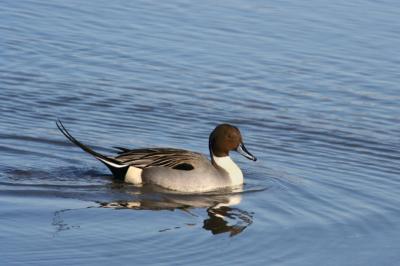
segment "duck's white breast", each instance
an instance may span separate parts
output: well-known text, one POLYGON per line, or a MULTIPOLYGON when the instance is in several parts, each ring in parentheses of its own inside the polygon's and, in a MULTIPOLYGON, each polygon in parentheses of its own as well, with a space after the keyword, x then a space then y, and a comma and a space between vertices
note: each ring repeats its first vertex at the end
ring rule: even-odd
POLYGON ((220 167, 224 169, 228 174, 231 182, 231 186, 234 186, 243 184, 243 174, 241 170, 236 164, 229 156, 221 157, 214 156, 213 158, 216 164, 220 167))

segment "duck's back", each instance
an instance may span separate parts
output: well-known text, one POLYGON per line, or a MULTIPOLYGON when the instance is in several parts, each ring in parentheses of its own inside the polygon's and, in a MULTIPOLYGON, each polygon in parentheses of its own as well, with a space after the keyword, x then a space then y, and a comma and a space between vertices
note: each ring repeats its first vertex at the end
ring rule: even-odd
POLYGON ((148 183, 155 184, 168 189, 186 192, 201 192, 214 190, 229 185, 229 179, 220 174, 217 170, 205 156, 201 156, 195 161, 191 161, 190 163, 193 167, 192 169, 188 170, 177 169, 160 166, 150 167, 143 169, 142 176, 143 183, 148 183))
POLYGON ((204 155, 199 153, 185 150, 181 149, 167 148, 156 148, 138 149, 134 149, 130 150, 122 148, 117 148, 121 150, 120 154, 114 158, 124 164, 128 164, 135 167, 143 169, 151 167, 160 166, 177 169, 190 170, 191 166, 191 162, 195 162, 200 161, 204 159, 204 155))
POLYGON ((208 191, 227 186, 229 180, 222 176, 219 172, 203 154, 186 150, 169 148, 161 148, 139 149, 129 150, 121 148, 121 152, 114 158, 121 162, 132 166, 141 169, 140 174, 142 183, 148 183, 155 184, 173 190, 177 190, 185 192, 197 192, 208 191))

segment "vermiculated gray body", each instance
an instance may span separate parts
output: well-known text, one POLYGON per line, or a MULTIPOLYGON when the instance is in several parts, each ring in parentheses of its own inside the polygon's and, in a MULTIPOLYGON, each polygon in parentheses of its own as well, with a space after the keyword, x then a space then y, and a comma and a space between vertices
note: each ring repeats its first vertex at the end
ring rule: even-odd
POLYGON ((82 149, 95 157, 107 166, 116 178, 124 180, 126 182, 139 185, 144 183, 153 184, 169 189, 185 192, 203 192, 228 187, 243 185, 243 175, 241 170, 231 159, 229 155, 229 151, 234 150, 239 152, 247 158, 255 161, 257 159, 248 152, 242 142, 242 138, 240 132, 236 127, 226 124, 222 124, 216 127, 209 137, 209 145, 211 161, 205 156, 199 153, 180 149, 164 148, 131 149, 116 147, 119 151, 117 156, 113 157, 106 156, 95 151, 75 139, 67 130, 59 120, 57 126, 64 136, 82 149))

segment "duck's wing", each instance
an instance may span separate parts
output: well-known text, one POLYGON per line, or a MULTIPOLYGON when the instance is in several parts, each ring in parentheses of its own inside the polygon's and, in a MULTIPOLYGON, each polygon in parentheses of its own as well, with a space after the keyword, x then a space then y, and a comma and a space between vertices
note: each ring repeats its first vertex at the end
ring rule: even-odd
POLYGON ((196 161, 200 160, 204 160, 205 158, 202 154, 185 150, 180 149, 166 148, 156 148, 136 149, 130 150, 123 148, 117 147, 120 151, 118 156, 115 157, 115 159, 124 164, 128 164, 134 166, 138 168, 143 168, 159 166, 171 168, 181 170, 193 170, 196 164, 196 161))
POLYGON ((118 150, 117 153, 118 154, 122 154, 126 152, 129 152, 130 150, 130 149, 122 147, 116 146, 112 147, 118 150))

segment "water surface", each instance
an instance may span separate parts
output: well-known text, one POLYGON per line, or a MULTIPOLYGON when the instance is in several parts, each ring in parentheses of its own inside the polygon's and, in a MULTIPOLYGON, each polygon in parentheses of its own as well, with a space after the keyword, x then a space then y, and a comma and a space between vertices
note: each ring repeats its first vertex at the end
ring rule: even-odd
POLYGON ((112 264, 199 265, 397 265, 400 258, 400 163, 400 94, 399 90, 400 4, 396 1, 311 1, 295 3, 287 1, 200 1, 131 1, 5 1, 0 6, 0 186, 0 265, 108 265, 112 264), (182 195, 149 187, 139 188, 113 181, 107 169, 97 161, 69 143, 58 131, 54 123, 58 117, 62 120, 74 136, 100 152, 113 154, 112 146, 139 147, 154 146, 178 147, 208 153, 208 134, 217 123, 226 122, 237 125, 242 130, 247 148, 260 159, 255 164, 237 155, 232 155, 245 173, 246 183, 242 191, 211 193, 204 195, 182 195))

